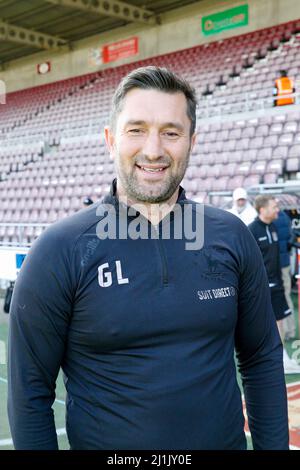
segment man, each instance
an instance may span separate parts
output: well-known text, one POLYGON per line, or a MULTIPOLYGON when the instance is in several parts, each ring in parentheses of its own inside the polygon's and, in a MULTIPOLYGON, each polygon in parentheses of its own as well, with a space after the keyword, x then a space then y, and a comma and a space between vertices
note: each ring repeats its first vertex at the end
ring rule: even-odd
POLYGON ((233 192, 233 207, 230 209, 228 211, 240 218, 247 226, 257 217, 257 213, 248 200, 247 192, 244 188, 238 187, 233 192))
POLYGON ((293 79, 289 78, 286 70, 282 70, 278 73, 280 73, 280 77, 275 80, 275 86, 273 92, 273 94, 277 97, 274 101, 274 106, 280 106, 294 104, 295 98, 291 96, 295 91, 294 83, 293 79))
POLYGON ((234 355, 235 347, 243 385, 254 449, 288 449, 287 401, 282 363, 282 346, 272 311, 265 270, 255 241, 243 223, 224 211, 187 200, 181 184, 195 139, 196 111, 195 91, 185 81, 164 68, 144 67, 133 71, 122 80, 114 95, 110 127, 105 130, 107 144, 115 163, 117 177, 104 201, 59 222, 48 228, 34 244, 18 277, 11 308, 8 409, 12 436, 16 449, 57 449, 57 441, 51 407, 55 397, 55 383, 60 366, 64 370, 67 393, 67 431, 71 449, 246 449, 241 393, 237 382, 234 355), (202 237, 190 246, 191 232, 202 237))
MULTIPOLYGON (((271 295, 271 300, 279 331, 282 341, 284 341, 284 333, 283 320, 287 318, 292 313, 287 303, 284 291, 281 274, 279 245, 278 240, 278 234, 275 226, 273 222, 278 217, 279 209, 277 201, 272 195, 258 195, 255 200, 255 207, 259 216, 248 227, 256 240, 262 254, 268 278, 271 295)), ((290 359, 285 349, 283 350, 284 370, 286 374, 293 373, 300 373, 300 366, 294 361, 290 359)))
POLYGON ((284 333, 284 339, 294 339, 296 334, 296 329, 294 313, 294 308, 291 296, 291 277, 290 254, 291 247, 295 244, 290 217, 281 209, 278 214, 278 218, 273 221, 278 233, 281 273, 285 295, 288 305, 291 310, 292 314, 282 320, 282 324, 284 333))

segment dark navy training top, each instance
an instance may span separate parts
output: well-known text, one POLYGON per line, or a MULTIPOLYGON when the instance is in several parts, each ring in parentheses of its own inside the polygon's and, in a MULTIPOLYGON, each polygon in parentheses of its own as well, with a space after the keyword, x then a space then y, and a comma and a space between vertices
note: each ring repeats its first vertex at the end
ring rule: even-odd
POLYGON ((280 255, 280 264, 281 268, 289 267, 291 262, 290 257, 290 244, 293 240, 293 235, 291 218, 281 209, 278 214, 278 218, 274 220, 273 224, 274 224, 277 230, 278 236, 279 247, 280 255))
MULTIPOLYGON (((253 237, 243 222, 230 213, 208 206, 204 208, 204 219, 196 229, 204 232, 204 246, 195 250, 186 250, 186 235, 181 239, 173 234, 189 215, 181 217, 180 210, 170 215, 170 237, 162 236, 164 221, 156 229, 156 238, 136 237, 126 238, 119 227, 115 239, 99 238, 105 224, 109 225, 112 212, 102 203, 97 203, 49 227, 34 244, 25 260, 15 286, 10 314, 8 410, 12 436, 16 449, 58 449, 52 407, 55 397, 55 384, 59 369, 63 369, 67 394, 66 428, 71 449, 246 449, 241 393, 237 383, 234 355, 235 348, 242 378, 253 442, 256 449, 288 449, 287 401, 282 362, 282 347, 271 306, 268 283, 260 252, 253 237)), ((116 211, 118 222, 125 219, 135 230, 141 217, 138 211, 128 214, 124 207, 116 211)), ((180 209, 190 208, 192 215, 201 214, 202 206, 186 199, 181 188, 178 203, 180 209)), ((115 184, 104 202, 116 207, 115 184)))
POLYGON ((278 237, 277 228, 273 223, 267 224, 262 221, 258 216, 248 227, 255 239, 261 251, 263 258, 268 278, 270 284, 274 284, 282 286, 281 270, 280 263, 280 257, 278 237))

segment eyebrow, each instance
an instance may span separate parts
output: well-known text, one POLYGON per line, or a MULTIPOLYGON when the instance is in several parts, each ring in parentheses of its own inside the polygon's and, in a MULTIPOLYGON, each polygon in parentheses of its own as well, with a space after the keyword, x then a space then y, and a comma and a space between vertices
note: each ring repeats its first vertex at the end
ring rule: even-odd
MULTIPOLYGON (((184 129, 183 125, 177 122, 165 122, 167 123, 163 123, 161 127, 164 128, 175 128, 183 132, 184 130, 184 129)), ((142 120, 130 120, 125 123, 125 126, 131 126, 133 125, 140 126, 138 125, 147 126, 147 122, 142 120)))

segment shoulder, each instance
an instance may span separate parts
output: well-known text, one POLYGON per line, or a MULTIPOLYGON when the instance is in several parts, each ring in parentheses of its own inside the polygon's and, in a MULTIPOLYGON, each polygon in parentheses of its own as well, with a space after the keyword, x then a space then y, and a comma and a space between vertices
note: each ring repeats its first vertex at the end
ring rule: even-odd
POLYGON ((260 225, 258 219, 256 218, 255 220, 251 222, 248 226, 248 229, 252 232, 256 231, 260 229, 260 225))
POLYGON ((256 215, 257 217, 257 212, 255 208, 249 203, 248 202, 247 209, 248 211, 256 215))
POLYGON ((235 208, 233 207, 232 207, 228 209, 225 209, 226 211, 235 215, 237 215, 237 212, 235 208))
POLYGON ((236 214, 234 209, 226 210, 207 205, 205 205, 205 213, 207 217, 213 220, 215 220, 213 219, 219 220, 225 223, 241 225, 244 225, 236 214))
POLYGON ((204 222, 208 227, 213 228, 220 230, 224 229, 229 231, 232 233, 248 233, 247 227, 243 221, 241 221, 239 217, 232 212, 232 210, 226 210, 189 200, 189 202, 194 206, 196 210, 200 211, 200 206, 203 213, 204 218, 204 222))
MULTIPOLYGON (((238 262, 241 272, 249 265, 256 262, 260 263, 261 259, 261 255, 255 238, 255 234, 251 233, 248 226, 238 217, 227 211, 207 205, 204 205, 204 246, 210 246, 217 247, 230 253, 234 259, 238 262)), ((255 227, 256 225, 255 221, 251 224, 255 227)))
POLYGON ((54 248, 56 252, 58 251, 73 249, 77 242, 85 233, 94 228, 99 221, 101 217, 98 216, 98 208, 102 206, 102 202, 97 202, 89 207, 81 210, 72 215, 58 221, 50 225, 39 237, 34 243, 32 247, 47 248, 48 251, 54 248))

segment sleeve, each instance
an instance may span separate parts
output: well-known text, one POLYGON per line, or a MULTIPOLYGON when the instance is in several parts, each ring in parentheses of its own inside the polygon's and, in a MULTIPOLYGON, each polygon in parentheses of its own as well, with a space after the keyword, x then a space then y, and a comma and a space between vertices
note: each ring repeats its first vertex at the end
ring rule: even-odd
POLYGON ((31 249, 24 262, 15 286, 11 305, 9 333, 8 374, 8 415, 13 442, 16 449, 49 450, 54 450, 58 448, 52 405, 55 399, 56 380, 62 362, 71 312, 72 298, 72 286, 69 266, 70 261, 64 249, 61 237, 56 236, 53 226, 40 236, 31 249))
POLYGON ((288 227, 288 238, 289 236, 287 243, 287 250, 290 251, 293 246, 298 248, 299 246, 300 248, 300 244, 297 243, 296 238, 296 237, 292 228, 292 223, 291 219, 287 216, 286 215, 288 222, 287 221, 288 227))
POLYGON ((271 303, 270 293, 265 269, 260 251, 251 233, 244 231, 239 247, 241 251, 241 271, 239 291, 238 318, 235 335, 235 341, 238 365, 242 380, 249 423, 254 449, 272 450, 289 448, 289 443, 286 388, 283 367, 283 349, 271 303))
MULTIPOLYGON (((285 299, 283 282, 282 278, 281 263, 282 253, 287 251, 287 245, 286 240, 279 240, 278 228, 275 225, 274 228, 276 231, 278 239, 277 242, 277 274, 278 284, 281 288, 283 291, 283 295, 285 299)), ((286 303, 286 308, 288 308, 288 306, 286 303)))

